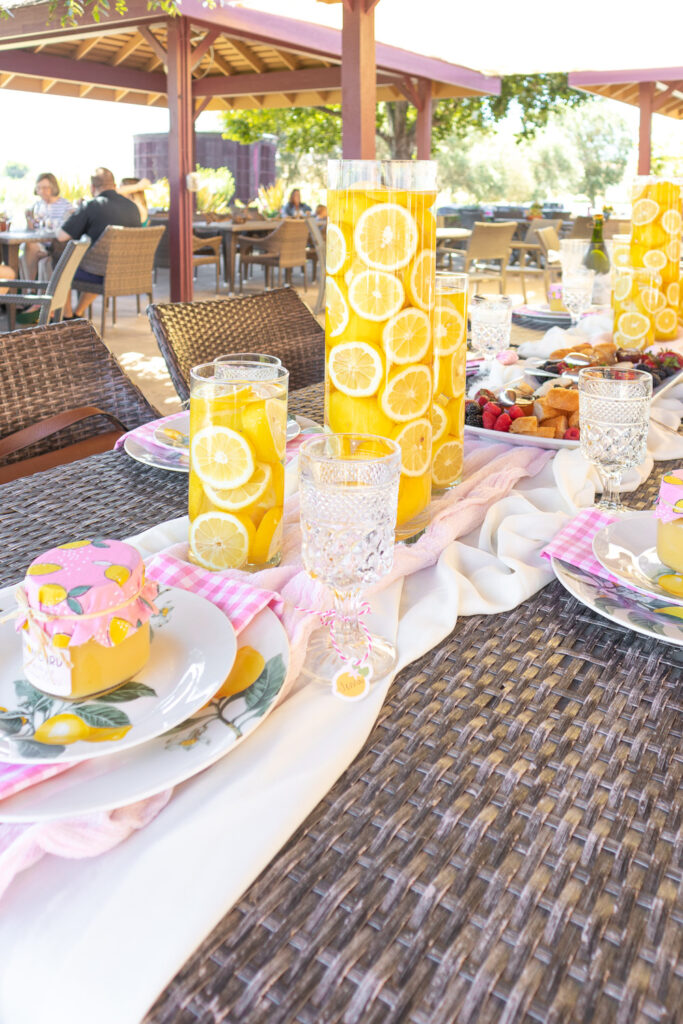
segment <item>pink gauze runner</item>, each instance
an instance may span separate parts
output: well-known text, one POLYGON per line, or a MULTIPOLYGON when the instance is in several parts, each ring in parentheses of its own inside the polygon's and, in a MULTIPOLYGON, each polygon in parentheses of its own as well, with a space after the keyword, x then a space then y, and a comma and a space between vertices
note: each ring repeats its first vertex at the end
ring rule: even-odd
MULTIPOLYGON (((261 588, 267 592, 267 598, 258 597, 254 603, 272 604, 281 617, 290 641, 290 664, 284 691, 286 697, 303 664, 308 638, 318 624, 318 616, 301 609, 330 607, 331 599, 328 590, 310 579, 301 566, 298 497, 295 493, 285 503, 283 565, 250 576, 237 570, 207 574, 186 562, 183 557, 187 545, 176 545, 147 562, 158 581, 186 587, 217 587, 211 600, 229 603, 236 582, 249 589, 261 588)), ((479 526, 493 504, 505 497, 521 479, 535 476, 555 454, 538 448, 471 442, 466 453, 463 484, 433 501, 431 523, 417 543, 396 545, 393 572, 373 589, 379 590, 395 580, 435 563, 448 544, 479 526)), ((104 853, 155 818, 171 797, 172 789, 148 799, 110 812, 45 823, 0 826, 0 897, 18 872, 36 863, 46 852, 68 858, 81 858, 104 853)))

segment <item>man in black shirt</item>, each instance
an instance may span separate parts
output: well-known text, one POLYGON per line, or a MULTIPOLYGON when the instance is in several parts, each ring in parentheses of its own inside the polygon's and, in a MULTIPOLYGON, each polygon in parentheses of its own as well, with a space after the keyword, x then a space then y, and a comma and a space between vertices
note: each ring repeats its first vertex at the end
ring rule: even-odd
MULTIPOLYGON (((59 242, 67 242, 71 239, 77 240, 84 234, 90 237, 93 245, 108 226, 140 227, 141 223, 138 209, 134 202, 117 193, 114 176, 111 171, 99 166, 91 178, 91 191, 94 198, 68 218, 57 232, 56 237, 59 242)), ((75 288, 90 283, 101 283, 103 277, 80 267, 73 278, 75 288)), ((97 297, 96 293, 82 292, 75 311, 75 317, 82 317, 88 307, 97 297)), ((65 307, 64 314, 70 317, 70 308, 65 307)))

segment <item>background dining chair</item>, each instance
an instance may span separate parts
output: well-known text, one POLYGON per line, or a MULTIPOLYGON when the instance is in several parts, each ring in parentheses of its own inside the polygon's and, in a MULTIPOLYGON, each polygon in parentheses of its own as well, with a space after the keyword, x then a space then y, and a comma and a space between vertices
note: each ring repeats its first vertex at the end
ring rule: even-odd
POLYGON ((318 282, 318 295, 312 312, 317 316, 324 310, 325 302, 326 268, 326 239, 317 220, 313 215, 306 218, 309 227, 310 239, 311 244, 307 247, 307 251, 313 248, 316 256, 314 267, 317 266, 318 272, 313 274, 313 280, 318 282))
MULTIPOLYGON (((153 277, 154 257, 165 228, 161 225, 144 228, 127 228, 109 225, 86 254, 81 265, 83 269, 103 277, 102 284, 86 282, 79 283, 77 278, 75 284, 79 291, 102 295, 101 337, 105 335, 106 311, 110 298, 112 302, 112 324, 116 324, 116 297, 135 295, 138 314, 140 310, 140 294, 146 294, 151 304, 153 300, 153 277)), ((88 311, 90 317, 92 312, 91 306, 88 311)))
POLYGON ((232 351, 256 351, 278 356, 290 373, 290 391, 324 380, 324 331, 293 288, 281 288, 255 296, 184 303, 163 303, 150 305, 146 311, 159 347, 181 400, 188 400, 190 393, 190 371, 193 366, 211 361, 220 354, 232 351))
MULTIPOLYGON (((13 309, 18 306, 27 304, 40 306, 38 325, 47 324, 53 314, 57 320, 61 319, 63 309, 70 291, 73 277, 89 246, 87 241, 75 241, 71 240, 66 245, 47 282, 16 279, 12 280, 2 279, 3 286, 26 289, 22 294, 11 293, 0 296, 0 302, 13 309)), ((14 317, 10 315, 10 328, 14 327, 14 317)))
POLYGON ((571 231, 567 237, 571 239, 580 238, 590 239, 593 228, 593 216, 577 216, 572 223, 571 231))
POLYGON ((211 265, 215 266, 216 278, 216 292, 220 292, 220 268, 222 239, 221 235, 204 237, 193 234, 192 244, 193 248, 192 262, 196 278, 196 270, 199 266, 206 265, 211 265))
POLYGON ((512 240, 517 228, 517 221, 499 223, 475 222, 467 248, 464 252, 464 271, 468 273, 470 282, 486 280, 497 280, 501 295, 505 293, 508 264, 512 240))
POLYGON ((296 267, 302 267, 305 291, 307 286, 306 249, 309 237, 309 227, 305 219, 286 219, 269 234, 256 240, 252 235, 238 236, 240 247, 240 292, 243 288, 245 269, 254 264, 264 266, 266 288, 273 285, 273 270, 278 269, 278 286, 282 286, 282 273, 284 269, 286 281, 291 279, 291 270, 296 267))
POLYGON ((100 339, 91 323, 85 320, 65 321, 0 335, 0 483, 110 449, 120 434, 159 416, 136 386, 126 375, 100 339))
MULTIPOLYGON (((519 274, 524 304, 528 301, 526 283, 528 277, 542 276, 544 284, 544 293, 547 298, 553 276, 561 277, 561 266, 559 260, 560 241, 558 232, 548 220, 549 226, 537 227, 534 234, 535 241, 527 241, 514 246, 520 250, 519 265, 508 268, 508 274, 519 274), (534 265, 528 263, 529 257, 534 258, 534 265)), ((537 225, 541 225, 547 222, 539 220, 537 225)))

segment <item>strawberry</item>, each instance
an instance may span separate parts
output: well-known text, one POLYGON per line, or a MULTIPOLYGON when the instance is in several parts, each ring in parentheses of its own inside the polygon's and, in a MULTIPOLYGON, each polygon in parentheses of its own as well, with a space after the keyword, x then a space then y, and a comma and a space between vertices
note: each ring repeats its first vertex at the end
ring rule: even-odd
POLYGON ((575 427, 571 427, 566 430, 563 436, 564 439, 571 440, 579 440, 580 436, 579 428, 575 427))
POLYGON ((493 429, 496 422, 498 418, 498 415, 494 413, 488 412, 485 410, 483 413, 483 427, 486 429, 493 429))
POLYGON ((494 426, 494 430, 506 432, 509 431, 512 420, 509 414, 503 413, 497 417, 494 426))
POLYGON ((484 395, 481 395, 475 400, 482 409, 489 403, 488 397, 484 395))
POLYGON ((518 405, 514 405, 507 410, 507 412, 511 419, 516 419, 525 415, 522 409, 518 405))
POLYGON ((496 414, 494 415, 499 416, 502 412, 500 406, 492 402, 488 402, 483 408, 485 413, 496 414))

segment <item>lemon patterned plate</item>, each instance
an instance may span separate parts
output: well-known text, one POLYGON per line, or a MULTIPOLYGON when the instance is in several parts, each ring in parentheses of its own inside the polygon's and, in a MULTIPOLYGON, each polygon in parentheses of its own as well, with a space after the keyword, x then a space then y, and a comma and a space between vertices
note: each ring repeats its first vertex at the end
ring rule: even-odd
POLYGON ((146 798, 186 780, 213 764, 243 741, 263 722, 275 705, 283 685, 289 662, 288 640, 280 621, 267 607, 240 634, 238 651, 232 671, 210 703, 180 725, 137 748, 75 765, 57 776, 0 801, 0 822, 21 822, 46 820, 107 810, 146 798))
POLYGON ((591 610, 629 630, 675 645, 683 646, 683 607, 644 595, 610 581, 600 578, 557 559, 551 559, 552 567, 559 581, 569 593, 591 610))
POLYGON ((593 553, 604 568, 629 586, 648 596, 659 598, 670 605, 683 605, 683 576, 663 564, 657 556, 656 544, 657 536, 657 520, 651 510, 622 517, 600 530, 593 539, 593 553))
MULTIPOLYGON (((151 650, 149 662, 135 678, 108 694, 81 700, 67 700, 40 692, 23 675, 21 640, 12 619, 0 625, 0 760, 17 763, 76 762, 103 756, 142 744, 180 724, 202 707, 218 691, 234 663, 237 645, 234 630, 227 616, 206 599, 181 589, 165 588, 157 599, 158 614, 151 617, 151 650)), ((13 587, 0 591, 0 617, 12 611, 14 603, 13 587)))

